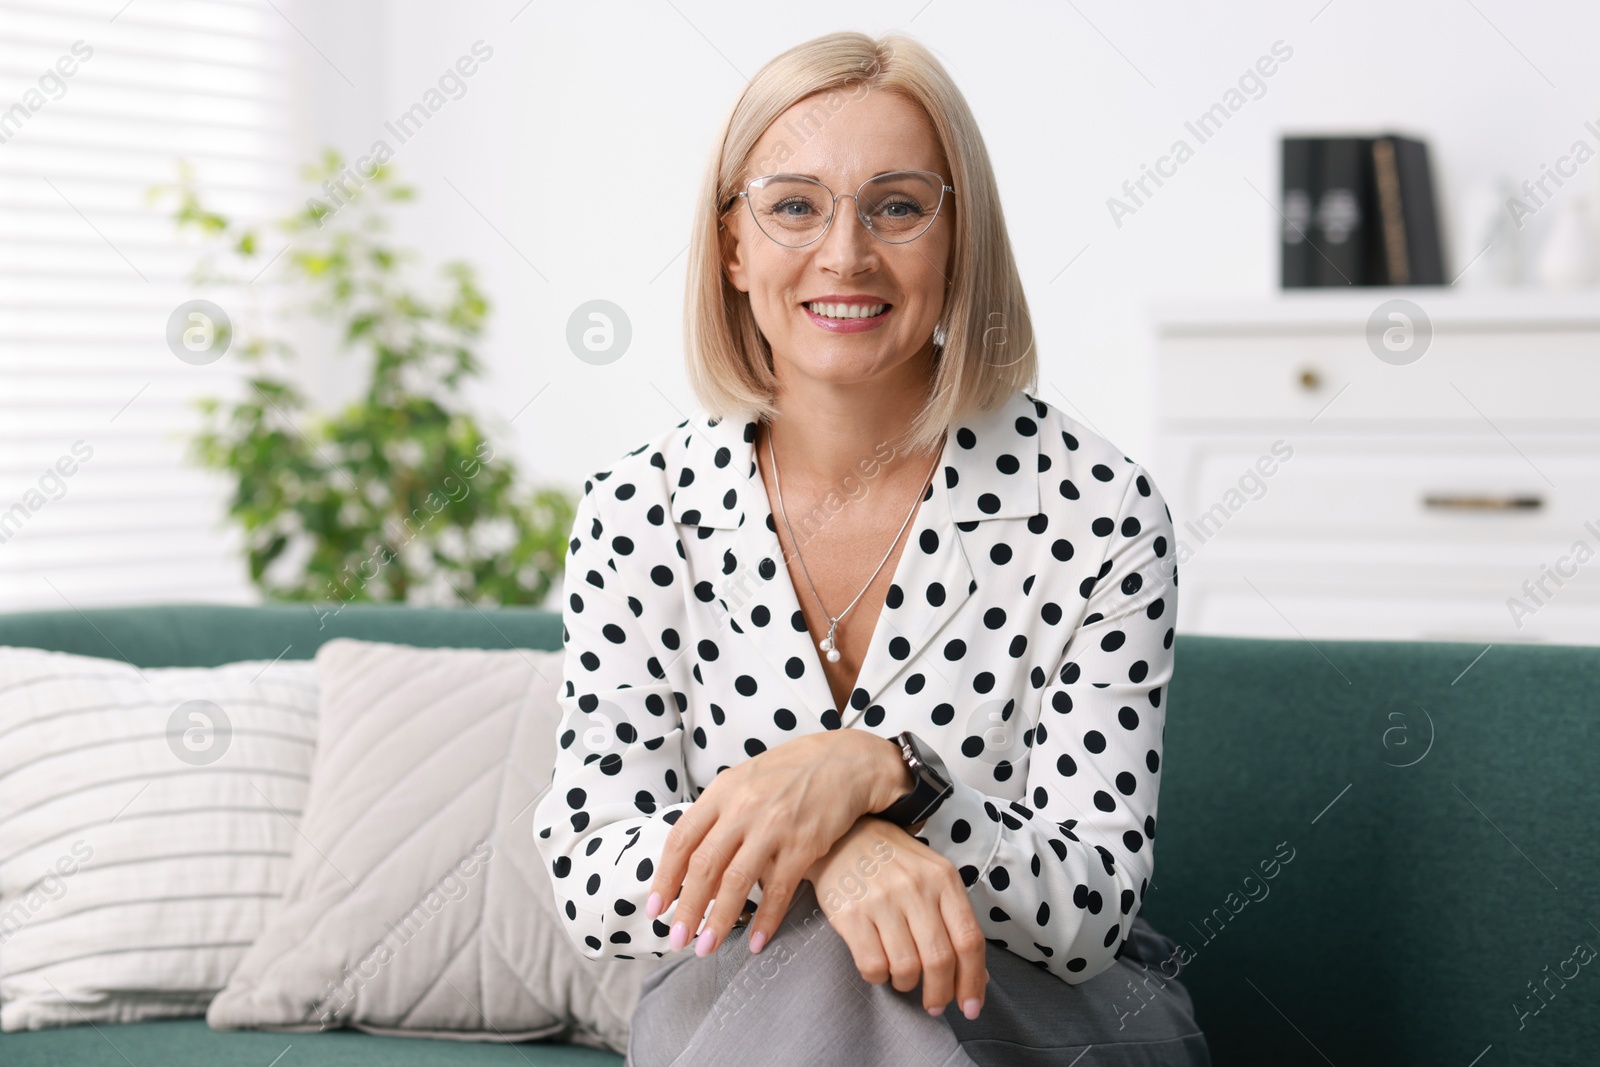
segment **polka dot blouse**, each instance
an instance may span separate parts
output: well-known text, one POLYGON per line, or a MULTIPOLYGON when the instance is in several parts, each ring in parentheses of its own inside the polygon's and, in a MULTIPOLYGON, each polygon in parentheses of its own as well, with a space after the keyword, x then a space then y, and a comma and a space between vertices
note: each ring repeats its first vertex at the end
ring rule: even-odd
POLYGON ((551 787, 536 807, 534 832, 570 936, 588 958, 665 956, 675 906, 651 921, 643 908, 670 827, 720 771, 808 732, 858 728, 886 737, 908 728, 943 757, 956 787, 917 836, 958 868, 986 938, 1074 985, 1100 974, 1118 956, 1151 879, 1164 726, 1163 695, 1172 671, 1177 578, 1171 515, 1148 473, 1107 441, 1040 399, 1018 390, 1001 407, 950 427, 938 469, 917 510, 852 695, 836 708, 786 566, 754 454, 756 422, 694 414, 586 481, 570 542, 565 574, 563 711, 551 787))

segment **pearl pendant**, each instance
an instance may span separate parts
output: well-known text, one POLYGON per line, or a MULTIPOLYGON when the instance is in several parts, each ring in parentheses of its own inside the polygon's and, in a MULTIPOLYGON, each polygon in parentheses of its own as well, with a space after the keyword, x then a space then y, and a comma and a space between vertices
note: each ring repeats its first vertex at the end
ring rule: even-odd
POLYGON ((838 662, 841 657, 841 653, 833 648, 826 651, 826 657, 829 662, 838 662))
POLYGON ((836 625, 830 627, 829 632, 819 644, 819 648, 824 651, 829 662, 838 662, 842 654, 836 649, 834 638, 836 625))

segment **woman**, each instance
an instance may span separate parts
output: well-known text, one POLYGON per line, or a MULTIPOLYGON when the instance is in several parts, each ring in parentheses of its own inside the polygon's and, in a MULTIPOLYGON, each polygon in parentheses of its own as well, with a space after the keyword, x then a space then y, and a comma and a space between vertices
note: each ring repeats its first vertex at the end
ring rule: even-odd
POLYGON ((646 977, 633 1024, 629 1064, 1209 1064, 1169 942, 1137 916, 1151 875, 1166 685, 1170 682, 1176 587, 1171 518, 1149 475, 1114 446, 1034 395, 1033 337, 987 157, 970 110, 942 67, 914 40, 839 32, 789 50, 755 76, 731 113, 702 198, 690 265, 687 356, 702 408, 587 481, 569 546, 561 748, 535 830, 573 940, 590 959, 661 957, 697 945, 646 977))

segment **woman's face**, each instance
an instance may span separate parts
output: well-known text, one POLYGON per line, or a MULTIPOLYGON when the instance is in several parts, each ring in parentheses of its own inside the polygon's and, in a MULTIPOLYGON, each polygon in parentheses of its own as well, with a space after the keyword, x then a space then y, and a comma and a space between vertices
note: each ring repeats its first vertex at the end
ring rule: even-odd
MULTIPOLYGON (((931 337, 943 309, 952 263, 954 195, 947 193, 932 226, 910 243, 890 244, 869 233, 855 213, 855 196, 839 196, 835 217, 822 237, 802 247, 785 247, 768 238, 756 225, 742 197, 725 216, 724 263, 732 284, 748 295, 756 322, 773 350, 776 375, 787 384, 798 376, 838 385, 888 381, 897 373, 927 374, 912 361, 931 350, 931 337), (806 306, 830 297, 864 297, 890 306, 869 329, 829 329, 806 306)), ((861 183, 882 173, 904 170, 932 171, 954 185, 929 120, 915 104, 893 93, 876 90, 857 94, 840 91, 801 100, 777 119, 756 143, 744 181, 772 173, 800 174, 820 180, 834 193, 855 193, 861 183)))

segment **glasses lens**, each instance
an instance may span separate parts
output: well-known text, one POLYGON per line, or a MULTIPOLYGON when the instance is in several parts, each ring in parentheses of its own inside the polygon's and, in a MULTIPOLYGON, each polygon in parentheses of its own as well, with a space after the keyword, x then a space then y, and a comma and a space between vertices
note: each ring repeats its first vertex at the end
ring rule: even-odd
POLYGON ((809 179, 785 175, 756 179, 748 188, 749 203, 757 224, 773 240, 783 245, 797 246, 809 243, 822 233, 832 208, 832 199, 825 186, 809 179))
POLYGON ((914 239, 927 229, 937 215, 942 199, 942 179, 935 175, 919 171, 906 171, 882 175, 869 181, 861 188, 858 200, 860 212, 867 219, 872 233, 891 243, 903 243, 914 239))

